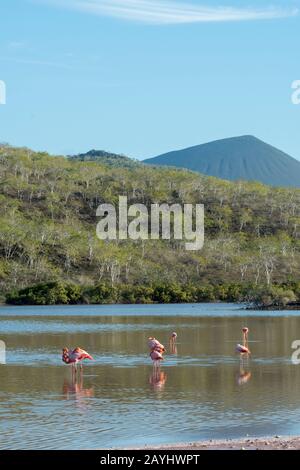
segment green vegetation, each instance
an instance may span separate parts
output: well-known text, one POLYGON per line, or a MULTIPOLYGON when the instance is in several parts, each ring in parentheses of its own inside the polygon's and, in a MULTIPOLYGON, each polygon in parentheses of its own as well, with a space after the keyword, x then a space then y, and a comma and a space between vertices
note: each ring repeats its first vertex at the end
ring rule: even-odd
POLYGON ((88 152, 68 157, 71 161, 92 162, 98 162, 102 164, 109 165, 114 167, 131 168, 143 165, 140 161, 132 159, 124 155, 115 154, 101 150, 91 150, 88 152))
POLYGON ((8 294, 6 299, 7 303, 18 305, 44 305, 67 304, 76 304, 81 303, 84 301, 81 287, 73 284, 57 282, 48 282, 50 283, 41 284, 23 289, 19 291, 8 294))
POLYGON ((300 285, 293 283, 291 285, 279 286, 265 286, 258 288, 252 289, 249 293, 249 299, 251 299, 251 303, 254 308, 265 309, 272 309, 276 308, 280 309, 291 308, 300 308, 300 285))
POLYGON ((217 302, 244 302, 257 308, 285 308, 289 306, 300 306, 300 285, 292 284, 288 286, 266 286, 260 287, 244 284, 214 285, 199 286, 174 284, 153 286, 147 286, 119 285, 118 288, 104 284, 88 287, 62 282, 49 282, 14 291, 7 295, 6 302, 13 305, 45 305, 68 304, 112 304, 116 303, 129 304, 178 303, 217 302))
POLYGON ((21 303, 59 303, 166 302, 221 301, 236 300, 254 301, 258 304, 268 301, 267 293, 279 303, 298 301, 300 289, 296 288, 300 279, 300 190, 268 187, 258 183, 231 183, 184 170, 152 167, 136 164, 129 168, 118 163, 114 166, 111 161, 83 161, 34 152, 25 148, 14 148, 3 144, 0 149, 0 294, 10 302, 21 303), (149 207, 151 203, 203 203, 205 207, 205 246, 200 252, 193 252, 184 250, 184 241, 127 241, 105 242, 96 238, 96 209, 101 202, 118 203, 118 195, 127 195, 129 204, 142 203, 149 207))

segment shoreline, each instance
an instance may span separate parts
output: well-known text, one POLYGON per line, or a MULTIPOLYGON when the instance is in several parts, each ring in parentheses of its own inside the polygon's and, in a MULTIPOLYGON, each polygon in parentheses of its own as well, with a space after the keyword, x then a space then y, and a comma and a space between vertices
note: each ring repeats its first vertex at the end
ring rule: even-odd
POLYGON ((184 443, 171 444, 158 446, 146 446, 142 448, 126 448, 126 450, 195 450, 199 451, 210 450, 300 450, 300 436, 275 436, 271 437, 249 437, 238 439, 226 439, 220 440, 214 439, 184 443))
POLYGON ((147 305, 185 305, 218 304, 228 304, 239 305, 241 306, 240 310, 242 311, 249 312, 254 311, 258 312, 279 311, 283 312, 286 311, 300 311, 300 303, 285 306, 285 307, 272 306, 262 307, 247 306, 242 302, 233 302, 219 301, 217 300, 212 302, 175 302, 169 303, 167 302, 163 303, 159 302, 145 303, 120 303, 122 302, 114 303, 78 303, 70 304, 72 303, 64 304, 32 304, 24 303, 16 304, 8 303, 0 301, 0 308, 6 308, 13 307, 11 308, 22 307, 54 307, 91 306, 115 306, 130 305, 134 306, 147 305))

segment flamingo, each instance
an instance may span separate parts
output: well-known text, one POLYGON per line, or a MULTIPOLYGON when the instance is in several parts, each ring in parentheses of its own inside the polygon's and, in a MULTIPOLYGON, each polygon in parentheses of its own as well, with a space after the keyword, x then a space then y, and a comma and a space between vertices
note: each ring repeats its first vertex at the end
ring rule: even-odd
POLYGON ((177 349, 176 342, 177 336, 178 336, 176 332, 173 332, 170 337, 169 339, 170 353, 176 355, 177 353, 177 349))
POLYGON ((242 330, 244 339, 246 340, 244 341, 248 341, 248 337, 249 329, 248 327, 243 327, 242 330))
POLYGON ((248 346, 248 338, 249 328, 245 327, 243 327, 242 330, 243 340, 243 344, 237 344, 236 348, 236 352, 240 353, 241 354, 251 354, 251 353, 248 346))
POLYGON ((73 351, 68 349, 69 348, 63 348, 62 361, 67 364, 71 364, 72 366, 72 373, 73 371, 73 367, 75 367, 75 372, 77 371, 76 367, 79 362, 82 371, 82 361, 85 359, 93 360, 93 357, 84 350, 78 347, 76 347, 73 351))
POLYGON ((163 355, 162 355, 166 350, 164 346, 158 340, 153 337, 149 337, 148 340, 148 344, 150 351, 150 356, 152 360, 154 365, 156 365, 160 363, 163 359, 163 355))
POLYGON ((159 364, 161 360, 162 362, 163 360, 163 358, 161 350, 157 349, 153 349, 150 353, 150 356, 155 366, 159 364))
POLYGON ((170 341, 170 342, 175 343, 176 340, 178 335, 176 334, 178 333, 174 332, 171 334, 170 341))
POLYGON ((164 346, 156 339, 153 337, 149 337, 148 340, 148 344, 149 348, 151 351, 157 348, 162 350, 162 352, 165 352, 166 350, 164 346))

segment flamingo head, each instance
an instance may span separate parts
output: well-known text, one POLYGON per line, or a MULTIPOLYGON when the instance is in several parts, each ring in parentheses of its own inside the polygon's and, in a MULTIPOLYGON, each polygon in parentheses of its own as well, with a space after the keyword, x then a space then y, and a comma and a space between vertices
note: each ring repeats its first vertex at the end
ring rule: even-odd
POLYGON ((242 330, 243 336, 246 340, 248 338, 249 328, 247 327, 243 327, 242 330))
POLYGON ((63 348, 62 351, 62 361, 68 364, 70 360, 69 356, 69 352, 68 348, 63 348))

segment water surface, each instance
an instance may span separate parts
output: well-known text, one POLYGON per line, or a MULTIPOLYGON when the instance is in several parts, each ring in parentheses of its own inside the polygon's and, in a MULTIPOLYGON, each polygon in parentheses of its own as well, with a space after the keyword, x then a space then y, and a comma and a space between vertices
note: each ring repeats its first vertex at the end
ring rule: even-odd
POLYGON ((300 312, 257 312, 241 310, 241 306, 230 304, 194 304, 188 305, 13 307, 0 307, 0 339, 7 343, 6 365, 0 365, 0 449, 67 449, 125 447, 198 440, 203 439, 271 435, 300 435, 300 367, 291 363, 291 343, 300 337, 300 312), (61 363, 61 347, 74 347, 78 345, 86 349, 94 356, 95 361, 85 365, 83 374, 74 380, 69 367, 61 363), (168 346, 164 364, 157 373, 153 370, 146 343, 151 334, 168 346), (241 329, 246 324, 250 329, 251 358, 242 360, 234 352, 235 344, 241 340, 241 329), (168 343, 169 334, 175 330, 179 334, 176 348, 170 350, 168 343))

